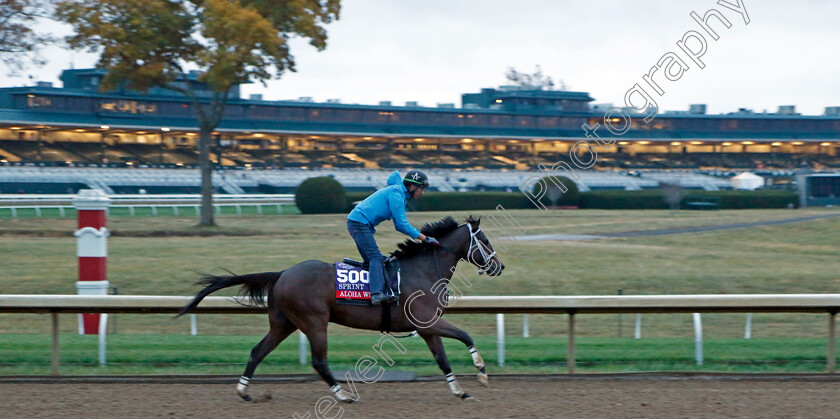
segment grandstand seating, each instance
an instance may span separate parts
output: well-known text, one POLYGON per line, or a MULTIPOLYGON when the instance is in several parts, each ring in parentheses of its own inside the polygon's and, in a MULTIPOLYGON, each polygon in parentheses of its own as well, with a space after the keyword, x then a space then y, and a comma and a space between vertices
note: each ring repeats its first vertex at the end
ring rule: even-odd
POLYGON ((102 143, 86 142, 40 142, 13 140, 2 140, 0 144, 0 148, 18 157, 25 162, 71 164, 104 163, 119 165, 125 165, 129 162, 136 164, 147 164, 194 165, 197 161, 197 154, 194 150, 178 148, 173 149, 154 144, 130 144, 104 145, 104 151, 102 143), (41 151, 39 156, 39 146, 41 151))
MULTIPOLYGON (((316 176, 333 176, 350 191, 367 191, 382 187, 389 173, 394 169, 421 168, 429 173, 435 189, 441 191, 468 191, 472 190, 515 191, 529 178, 545 176, 542 172, 527 169, 542 163, 549 167, 557 161, 573 166, 567 153, 544 151, 534 154, 515 148, 499 151, 469 150, 444 143, 434 149, 409 148, 403 144, 392 150, 380 143, 357 142, 338 147, 287 150, 263 148, 232 147, 222 149, 223 170, 215 171, 214 182, 222 192, 233 193, 253 192, 290 193, 306 178, 316 176)), ((197 193, 200 189, 200 178, 196 169, 197 153, 194 148, 159 144, 41 141, 2 139, 0 143, 0 191, 30 190, 20 185, 39 184, 37 188, 64 191, 86 185, 117 193, 136 193, 143 188, 150 193, 197 193)), ((579 170, 577 182, 581 190, 616 189, 633 190, 657 188, 661 182, 679 182, 684 188, 711 190, 730 188, 727 178, 747 170, 769 177, 781 177, 783 182, 789 182, 796 171, 801 169, 830 170, 840 167, 840 156, 811 153, 742 153, 706 152, 678 153, 622 153, 600 153, 596 164, 591 170, 579 170)))
MULTIPOLYGON (((517 149, 491 152, 459 149, 442 146, 438 149, 399 148, 393 151, 385 149, 379 144, 357 143, 340 148, 300 150, 256 149, 228 147, 221 150, 225 166, 241 166, 281 168, 305 167, 376 168, 509 169, 524 169, 540 163, 561 161, 571 165, 568 154, 542 150, 535 155, 517 149)), ((77 142, 14 140, 2 139, 0 143, 0 160, 42 163, 56 165, 99 164, 106 163, 110 166, 164 165, 168 167, 193 166, 197 164, 197 152, 194 147, 133 143, 104 144, 97 142, 77 142)), ((598 154, 597 168, 601 170, 666 170, 670 169, 737 170, 782 170, 840 168, 840 156, 815 153, 777 153, 703 152, 681 153, 628 153, 624 151, 598 154)))
MULTIPOLYGON (((84 184, 118 193, 136 193, 141 189, 156 193, 176 192, 181 193, 200 191, 200 172, 194 169, 110 168, 0 166, 0 185, 22 184, 28 182, 73 184, 84 184)), ((255 192, 291 192, 308 177, 332 176, 350 191, 370 191, 383 187, 391 170, 346 168, 288 168, 261 170, 222 170, 214 172, 214 184, 220 188, 220 192, 234 193, 255 192)), ((676 181, 686 188, 713 190, 730 188, 729 181, 709 175, 683 171, 631 172, 593 171, 577 171, 579 177, 576 182, 581 190, 614 189, 633 190, 657 188, 660 181, 676 181)), ((543 172, 533 171, 465 170, 429 169, 428 173, 433 183, 433 190, 448 191, 492 190, 499 191, 517 191, 519 187, 531 178, 545 176, 543 172)))

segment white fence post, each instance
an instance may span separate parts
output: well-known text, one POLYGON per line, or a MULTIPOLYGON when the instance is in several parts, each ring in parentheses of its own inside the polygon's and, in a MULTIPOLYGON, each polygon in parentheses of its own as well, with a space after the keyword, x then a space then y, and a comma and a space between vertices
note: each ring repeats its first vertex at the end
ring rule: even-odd
POLYGON ((307 338, 305 334, 301 331, 299 331, 299 364, 303 365, 307 364, 307 338))
POLYGON ((524 314, 523 323, 523 338, 529 338, 529 314, 524 314))
POLYGON ((504 314, 498 313, 496 317, 497 321, 497 342, 498 366, 504 366, 505 362, 505 342, 504 319, 504 314))
POLYGON ((746 319, 745 328, 744 339, 751 339, 751 329, 752 317, 752 313, 748 313, 746 319))
POLYGON ((635 327, 634 338, 637 339, 641 339, 641 314, 637 314, 636 318, 635 327))
POLYGON ((190 332, 191 336, 196 336, 197 334, 197 318, 196 314, 191 313, 190 316, 190 332))
POLYGON ((695 333, 695 361, 697 365, 703 365, 703 343, 702 330, 701 313, 693 313, 693 317, 695 333))
POLYGON ((98 351, 99 365, 102 366, 106 365, 106 340, 108 317, 108 313, 104 313, 100 315, 100 321, 98 327, 98 351))

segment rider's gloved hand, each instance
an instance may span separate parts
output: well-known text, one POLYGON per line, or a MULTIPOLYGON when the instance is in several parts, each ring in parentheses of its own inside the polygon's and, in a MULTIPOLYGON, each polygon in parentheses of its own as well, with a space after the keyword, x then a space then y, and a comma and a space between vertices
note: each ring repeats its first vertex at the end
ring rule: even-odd
POLYGON ((425 243, 427 243, 437 245, 441 244, 435 238, 428 236, 427 235, 423 241, 425 243))

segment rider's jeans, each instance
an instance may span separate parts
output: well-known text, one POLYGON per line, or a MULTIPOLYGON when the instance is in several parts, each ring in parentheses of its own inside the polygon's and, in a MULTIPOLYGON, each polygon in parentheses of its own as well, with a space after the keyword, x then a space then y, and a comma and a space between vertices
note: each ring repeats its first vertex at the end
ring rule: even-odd
POLYGON ((348 231, 355 242, 358 250, 364 261, 369 263, 369 282, 371 294, 377 294, 382 293, 384 284, 384 278, 383 267, 384 257, 379 250, 374 237, 374 230, 372 226, 348 219, 347 224, 348 231))

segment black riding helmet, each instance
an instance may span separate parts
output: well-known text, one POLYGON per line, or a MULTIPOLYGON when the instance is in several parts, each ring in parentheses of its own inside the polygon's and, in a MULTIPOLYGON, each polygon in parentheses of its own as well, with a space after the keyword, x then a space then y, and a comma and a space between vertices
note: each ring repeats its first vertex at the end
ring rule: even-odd
POLYGON ((406 187, 412 184, 419 185, 427 189, 430 187, 430 183, 426 174, 420 171, 416 170, 410 170, 406 175, 403 182, 406 187))

